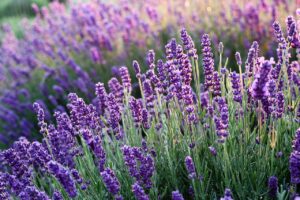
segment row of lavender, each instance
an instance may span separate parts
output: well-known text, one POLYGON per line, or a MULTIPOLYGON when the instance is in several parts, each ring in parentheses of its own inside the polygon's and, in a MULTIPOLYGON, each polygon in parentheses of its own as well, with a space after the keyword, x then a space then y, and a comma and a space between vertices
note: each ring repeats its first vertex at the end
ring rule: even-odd
POLYGON ((77 92, 89 102, 93 102, 94 84, 99 81, 106 82, 112 73, 119 79, 117 66, 110 72, 111 66, 124 64, 133 57, 143 63, 143 52, 146 46, 157 47, 157 54, 163 54, 160 50, 163 33, 170 35, 176 35, 177 27, 186 27, 193 32, 195 36, 202 35, 203 31, 215 31, 213 38, 213 43, 218 44, 218 38, 223 40, 228 48, 224 51, 226 58, 232 54, 234 49, 244 49, 250 47, 251 41, 258 40, 263 50, 268 49, 270 55, 274 46, 271 40, 274 31, 268 27, 276 18, 280 18, 280 13, 292 12, 297 2, 279 1, 258 1, 244 5, 234 2, 227 2, 221 7, 226 9, 220 10, 219 4, 209 4, 204 1, 161 1, 150 0, 141 2, 133 0, 121 1, 117 3, 104 3, 98 0, 93 0, 86 3, 74 3, 70 1, 68 8, 57 2, 50 4, 48 8, 33 7, 37 15, 36 19, 32 22, 23 22, 24 31, 24 39, 17 39, 12 32, 9 27, 4 27, 4 35, 1 46, 0 55, 0 77, 1 97, 0 114, 1 128, 0 141, 4 144, 8 144, 20 136, 35 137, 38 129, 35 125, 34 115, 31 106, 34 101, 38 101, 45 110, 46 117, 49 121, 55 110, 64 112, 67 99, 66 95, 70 92, 77 92), (220 19, 211 23, 211 18, 220 19))
POLYGON ((300 65, 297 60, 291 60, 291 54, 299 51, 298 43, 300 38, 294 17, 287 17, 287 37, 285 38, 279 23, 275 21, 273 25, 278 44, 276 59, 260 57, 259 43, 254 41, 249 51, 247 59, 244 64, 239 53, 235 54, 239 72, 232 72, 224 66, 222 60, 224 48, 221 42, 218 49, 220 60, 219 66, 215 64, 209 35, 204 34, 201 39, 202 53, 200 59, 191 36, 184 29, 180 32, 182 46, 173 38, 165 47, 165 60, 156 59, 155 51, 150 50, 147 55, 148 68, 144 74, 138 62, 134 60, 133 65, 141 98, 137 98, 132 95, 132 84, 128 69, 122 66, 118 71, 122 83, 113 77, 108 83, 109 91, 106 91, 103 83, 97 83, 95 89, 96 98, 95 105, 87 103, 75 93, 69 93, 67 106, 69 114, 58 110, 54 115, 56 124, 48 123, 45 119, 45 111, 39 103, 34 103, 41 134, 43 138, 42 142, 30 142, 25 138, 21 138, 10 148, 0 153, 1 167, 0 195, 4 199, 15 197, 26 200, 31 199, 134 199, 140 200, 157 199, 218 199, 255 199, 261 198, 280 199, 295 198, 299 192, 300 174, 300 131, 299 127, 300 115, 300 65), (201 85, 201 74, 205 76, 201 85), (245 72, 241 73, 244 65, 245 72))

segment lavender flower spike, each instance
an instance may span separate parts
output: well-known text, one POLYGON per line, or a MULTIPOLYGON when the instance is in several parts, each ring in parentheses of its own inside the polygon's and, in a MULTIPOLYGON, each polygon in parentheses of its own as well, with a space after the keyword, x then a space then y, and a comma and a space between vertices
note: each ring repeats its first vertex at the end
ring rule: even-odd
POLYGON ((148 196, 140 185, 137 182, 133 184, 132 187, 132 191, 134 194, 137 200, 149 200, 149 197, 148 196))
POLYGON ((276 176, 271 176, 268 181, 269 195, 270 198, 275 199, 277 195, 278 189, 278 180, 276 176))
POLYGON ((101 176, 106 187, 109 192, 113 195, 117 195, 119 193, 120 189, 120 184, 117 178, 114 173, 111 169, 108 168, 106 169, 102 172, 101 171, 101 176))
POLYGON ((219 200, 233 200, 232 194, 230 189, 227 188, 226 190, 225 188, 224 197, 219 200))
POLYGON ((202 57, 203 63, 204 72, 205 82, 205 86, 207 90, 211 88, 213 85, 213 78, 214 64, 213 55, 211 51, 211 46, 210 48, 211 43, 208 35, 207 34, 203 34, 201 42, 202 46, 203 59, 202 57))
POLYGON ((193 160, 192 159, 190 156, 187 156, 185 159, 185 165, 189 175, 189 178, 192 179, 196 178, 197 174, 196 176, 196 172, 193 160))
POLYGON ((49 161, 48 164, 48 168, 50 173, 61 183, 63 187, 66 191, 68 193, 69 197, 73 198, 77 196, 77 191, 76 186, 74 180, 73 180, 70 172, 60 164, 55 161, 49 161))
POLYGON ((172 200, 184 200, 184 199, 181 193, 177 190, 175 191, 173 191, 172 194, 172 200))

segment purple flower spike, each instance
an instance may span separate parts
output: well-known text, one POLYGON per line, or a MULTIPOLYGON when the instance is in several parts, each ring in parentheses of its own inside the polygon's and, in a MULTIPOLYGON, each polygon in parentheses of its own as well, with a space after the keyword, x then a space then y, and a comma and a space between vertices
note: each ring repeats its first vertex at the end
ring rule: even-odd
POLYGON ((100 83, 97 83, 95 87, 95 91, 97 98, 98 103, 98 107, 100 114, 104 114, 106 106, 105 103, 107 94, 105 89, 104 84, 99 82, 100 83))
POLYGON ((250 89, 252 97, 257 100, 261 100, 269 95, 268 93, 267 84, 269 78, 269 74, 271 70, 272 66, 272 63, 269 61, 267 60, 262 63, 262 64, 259 72, 257 73, 250 89))
POLYGON ((223 197, 219 200, 233 200, 232 194, 230 189, 227 188, 226 190, 225 188, 224 197, 223 197))
POLYGON ((276 176, 271 176, 268 181, 269 196, 271 199, 275 199, 277 195, 278 189, 278 180, 276 176))
POLYGON ((123 102, 124 91, 123 87, 118 80, 114 77, 112 78, 108 81, 108 85, 110 92, 114 94, 116 99, 118 103, 122 104, 123 102))
POLYGON ((196 178, 197 174, 196 176, 196 172, 193 160, 192 159, 190 156, 187 156, 185 159, 185 165, 189 175, 189 178, 192 179, 196 178))
POLYGON ((300 128, 296 131, 295 138, 293 141, 293 146, 292 144, 293 151, 290 156, 290 161, 289 159, 290 164, 289 171, 290 169, 291 179, 291 183, 296 184, 300 183, 300 128))
POLYGON ((133 62, 133 67, 137 78, 140 79, 141 74, 141 70, 139 64, 135 59, 133 62))
POLYGON ((231 81, 233 92, 233 100, 239 103, 242 103, 241 85, 240 81, 240 77, 236 72, 232 72, 230 75, 231 81))
POLYGON ((77 196, 77 191, 76 186, 74 180, 73 180, 70 172, 60 164, 55 161, 52 161, 48 162, 48 168, 50 173, 61 183, 63 187, 66 191, 68 193, 69 197, 73 198, 77 196))
POLYGON ((155 54, 154 50, 149 50, 147 56, 147 62, 150 69, 154 69, 155 67, 155 54))
POLYGON ((205 86, 208 91, 213 85, 213 78, 214 64, 213 55, 211 49, 211 44, 209 36, 206 34, 205 33, 202 37, 201 44, 202 44, 203 62, 204 73, 205 81, 205 86))
POLYGON ((241 66, 242 64, 241 56, 239 52, 236 52, 235 57, 238 65, 241 66))
POLYGON ((19 195, 20 200, 39 199, 37 200, 50 200, 50 199, 45 192, 39 191, 36 187, 32 186, 29 186, 25 188, 19 195))
POLYGON ((216 96, 221 96, 221 90, 220 77, 218 72, 216 70, 213 74, 213 95, 216 96))
POLYGON ((210 146, 211 147, 208 147, 212 155, 215 156, 217 155, 217 151, 216 150, 214 147, 210 146))
POLYGON ((172 194, 172 200, 184 200, 184 199, 181 193, 177 190, 175 191, 173 191, 172 194))
POLYGON ((190 35, 188 35, 187 31, 184 29, 182 29, 181 32, 181 39, 183 43, 184 48, 186 51, 189 57, 195 57, 197 52, 197 49, 196 51, 194 43, 190 35))
POLYGON ((128 71, 127 67, 121 67, 119 70, 120 75, 122 82, 123 86, 127 91, 127 93, 130 93, 131 91, 131 80, 130 75, 128 71))
POLYGON ((120 189, 120 184, 117 178, 114 173, 111 169, 108 168, 101 172, 101 176, 104 183, 108 191, 113 195, 117 195, 119 193, 120 189))
POLYGON ((137 200, 149 200, 149 197, 148 196, 140 185, 137 182, 133 184, 132 187, 132 191, 134 194, 137 200))

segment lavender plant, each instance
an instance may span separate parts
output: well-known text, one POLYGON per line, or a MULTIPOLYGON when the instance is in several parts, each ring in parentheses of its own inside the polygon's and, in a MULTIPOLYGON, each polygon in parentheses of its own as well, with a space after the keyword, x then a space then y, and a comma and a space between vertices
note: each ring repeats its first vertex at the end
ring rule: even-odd
MULTIPOLYGON (((220 59, 219 67, 215 66, 211 49, 210 35, 206 34, 202 35, 202 54, 198 56, 192 38, 184 28, 181 32, 182 45, 173 38, 165 47, 165 58, 157 60, 155 52, 150 50, 147 57, 148 69, 144 73, 137 61, 132 62, 139 84, 139 93, 134 95, 129 70, 125 67, 118 69, 119 79, 114 77, 107 83, 96 83, 96 105, 87 103, 75 93, 69 93, 68 98, 67 111, 56 112, 54 116, 56 123, 50 123, 46 118, 46 113, 41 104, 37 102, 33 105, 37 115, 40 133, 43 137, 42 142, 31 142, 21 137, 12 147, 1 152, 0 157, 1 163, 0 186, 1 196, 23 199, 31 197, 38 199, 135 199, 141 200, 154 199, 231 199, 286 198, 296 196, 299 191, 300 176, 299 147, 299 85, 295 78, 300 75, 298 60, 291 61, 290 53, 297 50, 299 46, 293 45, 284 36, 277 23, 273 24, 278 41, 278 54, 277 61, 259 56, 259 44, 255 41, 249 51, 248 57, 242 73, 242 60, 237 53, 239 72, 230 72, 220 59)), ((299 34, 289 34, 296 38, 292 40, 298 40, 299 34)), ((224 54, 220 51, 221 59, 224 54)))

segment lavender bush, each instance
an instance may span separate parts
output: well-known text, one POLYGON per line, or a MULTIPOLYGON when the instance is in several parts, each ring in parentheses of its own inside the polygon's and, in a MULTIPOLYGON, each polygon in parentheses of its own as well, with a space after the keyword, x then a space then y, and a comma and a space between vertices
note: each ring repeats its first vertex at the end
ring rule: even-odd
MULTIPOLYGON (((55 120, 51 116, 57 111, 66 112, 67 93, 76 92, 88 103, 95 103, 96 99, 93 98, 94 86, 98 81, 107 82, 111 75, 119 77, 118 67, 124 65, 129 66, 134 59, 139 61, 143 70, 148 62, 143 60, 147 47, 154 48, 156 55, 160 58, 163 54, 162 47, 171 36, 184 37, 183 48, 188 56, 196 55, 196 51, 190 51, 191 47, 195 46, 200 53, 200 40, 195 40, 195 44, 188 47, 189 38, 184 31, 179 34, 177 30, 182 27, 186 27, 196 39, 205 32, 210 32, 212 42, 216 46, 221 39, 226 47, 223 53, 225 57, 234 57, 235 49, 239 49, 243 58, 246 54, 246 50, 254 40, 259 41, 261 52, 267 55, 273 55, 276 45, 273 41, 273 30, 269 27, 275 19, 282 19, 281 13, 293 13, 298 1, 251 1, 245 5, 234 1, 224 2, 222 6, 218 3, 201 0, 193 1, 165 1, 149 0, 145 1, 131 0, 119 0, 114 3, 109 3, 98 0, 82 1, 69 1, 67 7, 55 1, 47 7, 40 8, 32 5, 37 17, 31 22, 26 20, 22 21, 23 33, 23 38, 18 39, 7 25, 3 27, 0 52, 0 121, 0 138, 1 144, 9 144, 17 138, 23 136, 30 138, 38 137, 38 129, 31 106, 34 101, 38 101, 44 109, 46 120, 55 120), (211 19, 221 19, 212 22, 211 19)), ((292 24, 288 39, 292 47, 296 45, 293 30, 297 27, 292 24)), ((228 59, 231 67, 237 68, 232 59, 228 59)), ((177 51, 173 41, 171 51, 177 51)), ((211 52, 216 53, 217 48, 213 48, 211 52)), ((213 79, 218 79, 216 72, 213 79)), ((133 70, 129 68, 130 73, 133 74, 133 70)), ((187 77, 186 83, 192 77, 187 77)), ((135 86, 132 93, 136 93, 135 86)), ((190 74, 188 70, 183 73, 190 74)), ((120 86, 115 83, 116 88, 120 86)), ((248 59, 250 64, 252 59, 248 59)))
POLYGON ((36 102, 33 106, 37 116, 40 133, 43 137, 41 142, 31 142, 22 137, 9 148, 0 153, 1 166, 0 185, 1 197, 5 198, 34 199, 135 199, 141 200, 154 199, 263 199, 272 198, 287 199, 298 195, 300 179, 300 167, 299 90, 300 66, 297 60, 299 49, 299 35, 295 26, 296 21, 290 16, 287 21, 288 37, 284 34, 278 22, 274 22, 273 26, 278 41, 277 58, 268 58, 260 56, 259 42, 253 42, 245 63, 236 53, 238 72, 231 71, 223 61, 223 45, 219 49, 220 64, 215 64, 211 41, 209 34, 201 35, 201 46, 202 54, 198 55, 194 41, 184 28, 181 33, 182 44, 173 38, 165 47, 165 57, 160 59, 152 49, 147 54, 147 67, 143 67, 135 60, 132 65, 138 84, 138 92, 133 94, 133 87, 129 71, 125 66, 118 69, 118 78, 113 77, 107 83, 97 83, 94 104, 87 103, 78 95, 72 92, 68 96, 67 111, 57 110, 54 115, 55 123, 48 122, 42 103, 36 102), (296 59, 290 58, 293 53, 297 54, 296 59))

